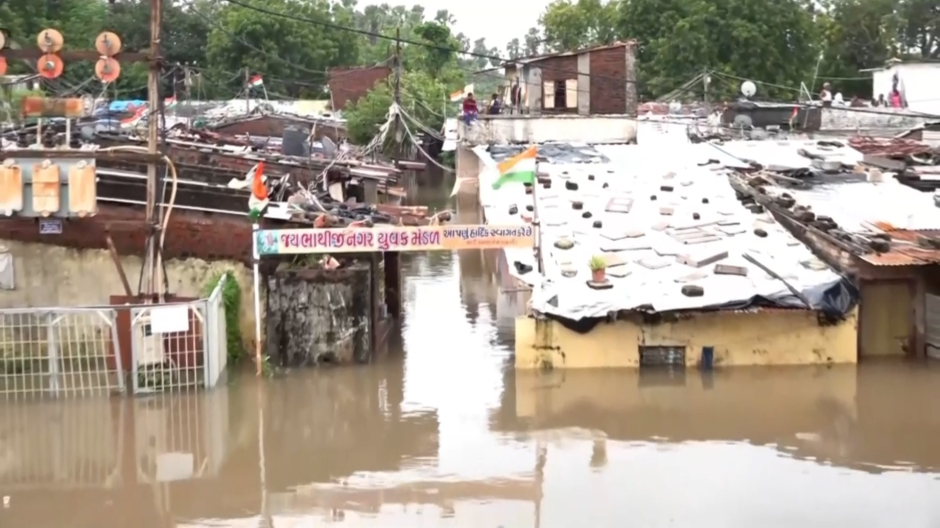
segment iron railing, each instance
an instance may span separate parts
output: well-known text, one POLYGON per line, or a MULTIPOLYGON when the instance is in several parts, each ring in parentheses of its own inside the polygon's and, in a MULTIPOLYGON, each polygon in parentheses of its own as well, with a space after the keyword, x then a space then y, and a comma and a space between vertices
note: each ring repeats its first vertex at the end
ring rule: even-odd
POLYGON ((58 397, 69 397, 120 392, 124 391, 124 382, 117 328, 117 316, 115 308, 58 308, 0 309, 0 393, 8 399, 46 395, 58 397))

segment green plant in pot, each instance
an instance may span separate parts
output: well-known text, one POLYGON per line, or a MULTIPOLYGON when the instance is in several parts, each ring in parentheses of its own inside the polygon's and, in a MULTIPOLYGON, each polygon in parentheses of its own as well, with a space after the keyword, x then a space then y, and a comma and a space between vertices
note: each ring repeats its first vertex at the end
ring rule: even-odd
POLYGON ((593 256, 588 263, 592 273, 592 281, 596 283, 601 283, 606 282, 606 272, 607 264, 605 259, 601 256, 593 256))

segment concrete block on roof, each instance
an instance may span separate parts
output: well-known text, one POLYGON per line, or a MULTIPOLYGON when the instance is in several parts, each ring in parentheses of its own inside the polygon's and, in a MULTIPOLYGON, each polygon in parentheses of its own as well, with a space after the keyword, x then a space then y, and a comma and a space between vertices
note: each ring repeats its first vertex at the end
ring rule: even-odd
POLYGON ((693 282, 701 280, 707 277, 707 274, 701 271, 697 270, 678 278, 676 278, 674 282, 681 284, 693 282))
POLYGON ((638 266, 639 265, 652 270, 656 270, 668 267, 672 264, 669 260, 664 258, 658 257, 646 257, 637 261, 638 266))
POLYGON ((747 276, 748 272, 748 268, 741 266, 736 266, 725 264, 716 264, 714 271, 715 275, 724 275, 747 276))
POLYGON ((740 225, 730 225, 728 226, 721 226, 717 227, 718 231, 719 231, 729 236, 733 236, 741 234, 747 232, 747 229, 740 225))
POLYGON ((623 278, 628 276, 633 273, 628 267, 624 266, 621 266, 609 269, 606 272, 607 275, 617 278, 623 278))
POLYGON ((659 213, 660 211, 660 214, 665 216, 669 216, 673 214, 675 210, 674 207, 661 207, 659 213))
POLYGON ((693 253, 684 254, 677 257, 677 262, 696 268, 700 268, 712 264, 728 257, 728 252, 724 250, 711 249, 693 253))
POLYGON ((628 251, 648 250, 652 248, 651 244, 643 238, 637 239, 624 239, 616 241, 603 242, 600 247, 601 250, 605 252, 628 251))

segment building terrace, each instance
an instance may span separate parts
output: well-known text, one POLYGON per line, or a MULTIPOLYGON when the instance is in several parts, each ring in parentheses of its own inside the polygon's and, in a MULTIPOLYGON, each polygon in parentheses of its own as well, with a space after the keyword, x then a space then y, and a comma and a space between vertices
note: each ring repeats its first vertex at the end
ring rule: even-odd
POLYGON ((853 279, 860 289, 859 353, 863 355, 937 355, 940 344, 940 214, 931 194, 921 192, 897 180, 892 174, 867 164, 861 153, 841 144, 824 143, 824 149, 811 153, 805 149, 819 146, 818 142, 783 142, 774 146, 752 147, 729 143, 720 148, 739 157, 748 149, 757 154, 751 158, 766 167, 773 157, 788 156, 791 161, 788 167, 778 165, 773 172, 754 172, 739 179, 740 187, 770 211, 778 221, 811 247, 815 253, 853 279))
POLYGON ((518 367, 642 366, 655 363, 723 365, 855 362, 854 291, 840 276, 812 254, 752 198, 735 192, 728 179, 732 170, 751 170, 752 165, 709 144, 597 145, 562 143, 540 145, 540 180, 531 195, 524 185, 509 184, 495 191, 496 163, 520 151, 512 146, 475 147, 481 162, 480 197, 488 223, 503 225, 531 221, 538 215, 544 276, 539 273, 535 256, 527 250, 505 250, 512 275, 533 287, 532 316, 517 320, 516 363, 518 367), (595 255, 605 258, 611 289, 590 289, 588 261, 595 255))

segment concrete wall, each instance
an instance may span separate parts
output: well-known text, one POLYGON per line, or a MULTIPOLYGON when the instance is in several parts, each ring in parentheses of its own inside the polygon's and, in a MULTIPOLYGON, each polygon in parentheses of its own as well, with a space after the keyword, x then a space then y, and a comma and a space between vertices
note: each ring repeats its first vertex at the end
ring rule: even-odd
POLYGON ((898 64, 891 67, 872 72, 873 92, 873 97, 877 98, 879 94, 883 94, 887 100, 892 88, 892 78, 896 72, 899 78, 901 90, 905 97, 910 111, 925 113, 935 115, 940 115, 940 100, 936 95, 936 88, 940 83, 940 64, 934 63, 914 63, 910 64, 898 64))
MULTIPOLYGON (((81 250, 44 244, 28 243, 0 239, 0 244, 13 255, 16 290, 0 290, 0 308, 22 308, 27 307, 108 305, 110 295, 123 295, 124 291, 114 264, 106 250, 92 249, 81 250)), ((231 270, 243 292, 240 319, 240 325, 246 342, 254 339, 254 321, 251 270, 242 263, 226 260, 209 262, 196 258, 168 260, 166 267, 170 293, 186 297, 201 297, 205 286, 216 274, 224 270, 231 270)), ((136 292, 142 261, 140 256, 127 255, 120 258, 132 288, 136 292)))
POLYGON ((611 323, 601 323, 585 334, 579 334, 552 320, 537 320, 526 317, 518 318, 516 326, 516 368, 539 368, 548 364, 556 368, 639 367, 639 346, 686 346, 686 365, 693 366, 699 364, 702 347, 714 346, 714 365, 719 366, 823 364, 838 363, 855 363, 857 359, 857 312, 853 312, 845 321, 833 326, 820 326, 815 312, 799 310, 766 310, 754 313, 715 312, 695 315, 669 323, 644 324, 637 319, 621 320, 611 323))
POLYGON ((586 117, 574 115, 535 116, 529 115, 509 115, 507 116, 482 116, 468 128, 462 120, 458 125, 458 140, 473 144, 539 143, 553 141, 561 141, 593 143, 635 142, 637 135, 636 118, 624 115, 592 116, 586 117))
POLYGON ((867 109, 845 108, 821 108, 820 132, 831 131, 858 131, 862 133, 871 133, 886 129, 893 130, 907 129, 925 123, 925 118, 908 115, 908 110, 884 108, 871 108, 867 109))
POLYGON ((268 277, 266 324, 266 349, 274 361, 281 366, 305 366, 327 363, 369 362, 372 352, 372 334, 371 269, 368 263, 361 262, 354 266, 335 270, 312 269, 280 270, 268 277))

